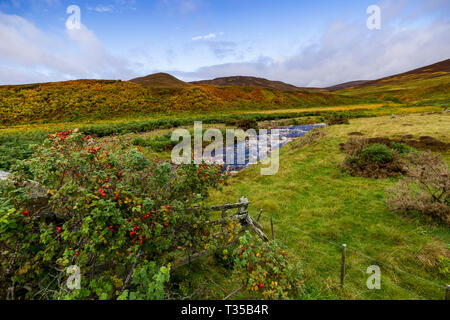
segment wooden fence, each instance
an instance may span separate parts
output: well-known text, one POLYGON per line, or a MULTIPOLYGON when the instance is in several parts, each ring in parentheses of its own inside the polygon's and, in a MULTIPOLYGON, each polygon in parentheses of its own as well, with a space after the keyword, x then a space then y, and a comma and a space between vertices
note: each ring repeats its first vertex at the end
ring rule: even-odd
MULTIPOLYGON (((206 222, 208 224, 215 226, 222 226, 221 230, 213 236, 228 235, 231 231, 225 229, 226 223, 230 221, 238 221, 241 227, 235 239, 226 245, 219 248, 224 248, 233 245, 245 231, 249 230, 253 232, 265 241, 269 241, 269 239, 262 230, 263 226, 249 214, 248 209, 250 203, 246 197, 241 197, 237 203, 217 205, 206 208, 208 210, 212 212, 221 212, 221 218, 219 219, 206 222), (235 210, 236 208, 236 212, 232 212, 235 210)), ((191 254, 188 253, 188 256, 175 262, 174 269, 195 261, 202 257, 208 256, 213 253, 211 250, 207 249, 202 251, 191 254)), ((194 211, 199 210, 199 207, 195 207, 190 210, 194 211)))

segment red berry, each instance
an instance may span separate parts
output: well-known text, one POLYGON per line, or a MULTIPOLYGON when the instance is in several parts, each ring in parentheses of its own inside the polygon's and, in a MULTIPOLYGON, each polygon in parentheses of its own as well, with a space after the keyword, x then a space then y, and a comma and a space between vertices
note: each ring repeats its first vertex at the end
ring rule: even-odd
POLYGON ((78 251, 74 253, 76 254, 74 255, 77 255, 78 257, 79 253, 78 251))
POLYGON ((25 216, 26 216, 30 213, 26 210, 25 210, 21 213, 25 216))
POLYGON ((57 227, 57 231, 59 234, 62 230, 62 227, 57 227))

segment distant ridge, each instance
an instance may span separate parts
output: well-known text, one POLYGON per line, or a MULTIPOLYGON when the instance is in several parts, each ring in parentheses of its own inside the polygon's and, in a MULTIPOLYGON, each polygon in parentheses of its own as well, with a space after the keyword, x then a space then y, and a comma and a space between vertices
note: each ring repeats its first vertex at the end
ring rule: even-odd
POLYGON ((393 77, 405 75, 419 74, 430 73, 428 74, 435 73, 450 73, 450 59, 447 59, 427 66, 422 67, 406 72, 388 77, 383 78, 381 79, 385 79, 393 77))
POLYGON ((450 75, 450 58, 442 61, 426 66, 411 70, 406 72, 385 77, 374 80, 361 80, 348 82, 325 88, 329 91, 335 91, 343 89, 352 87, 356 88, 360 88, 379 85, 392 83, 397 82, 410 81, 414 79, 426 79, 450 75))
POLYGON ((165 73, 156 73, 152 74, 142 77, 140 77, 129 80, 131 82, 145 86, 150 87, 177 87, 188 86, 189 84, 169 74, 165 73))
POLYGON ((374 80, 361 80, 351 81, 323 88, 303 87, 299 87, 280 81, 274 81, 263 78, 248 76, 238 76, 220 77, 210 80, 202 80, 189 82, 185 82, 167 73, 157 73, 142 77, 135 78, 129 81, 148 87, 180 87, 192 85, 204 85, 240 87, 256 87, 285 92, 301 91, 310 92, 332 92, 350 88, 358 88, 387 83, 405 80, 407 76, 409 81, 413 77, 427 78, 436 77, 450 73, 450 59, 449 59, 406 72, 374 80))
POLYGON ((267 79, 255 77, 247 76, 233 76, 229 77, 224 77, 216 78, 212 80, 208 80, 194 81, 189 83, 196 85, 205 85, 226 86, 249 87, 260 87, 268 89, 276 90, 281 91, 296 91, 304 89, 279 81, 272 81, 267 79))
POLYGON ((346 88, 360 85, 371 81, 369 80, 359 80, 355 81, 352 81, 339 84, 325 88, 327 91, 334 91, 346 88))

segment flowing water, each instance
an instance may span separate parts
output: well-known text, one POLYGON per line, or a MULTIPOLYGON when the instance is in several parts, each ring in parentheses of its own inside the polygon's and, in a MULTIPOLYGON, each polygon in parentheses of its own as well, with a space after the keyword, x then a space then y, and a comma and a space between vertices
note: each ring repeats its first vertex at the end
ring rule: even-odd
MULTIPOLYGON (((251 145, 248 140, 244 142, 239 142, 234 144, 234 161, 226 161, 226 155, 223 156, 223 162, 229 162, 224 166, 224 170, 231 172, 239 171, 246 168, 250 165, 255 163, 255 160, 260 161, 269 156, 272 148, 270 141, 271 130, 267 130, 268 139, 268 143, 261 145, 253 144, 253 147, 256 148, 255 154, 257 155, 257 160, 252 154, 250 149, 251 145), (245 148, 245 157, 238 158, 238 150, 244 148, 245 148)), ((316 127, 322 127, 326 124, 320 123, 321 124, 303 125, 297 125, 277 128, 279 132, 279 137, 278 142, 273 145, 274 148, 280 148, 292 141, 302 137, 311 130, 316 127)), ((260 141, 261 136, 258 134, 258 141, 260 141)), ((227 152, 225 148, 224 153, 227 152)))

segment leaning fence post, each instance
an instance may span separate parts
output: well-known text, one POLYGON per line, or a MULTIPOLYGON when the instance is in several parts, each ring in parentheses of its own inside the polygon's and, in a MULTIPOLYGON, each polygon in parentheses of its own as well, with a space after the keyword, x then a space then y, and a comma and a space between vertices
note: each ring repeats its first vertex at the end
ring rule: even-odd
POLYGON ((341 271, 341 287, 345 286, 344 285, 345 276, 346 260, 346 252, 347 246, 348 245, 344 244, 342 246, 342 254, 341 271))
POLYGON ((272 239, 272 240, 276 239, 274 237, 274 231, 273 222, 273 218, 271 215, 271 225, 272 239))
POLYGON ((258 222, 259 222, 261 215, 263 211, 263 209, 261 209, 256 220, 258 222))
POLYGON ((450 285, 446 285, 445 294, 445 300, 450 300, 450 285))

